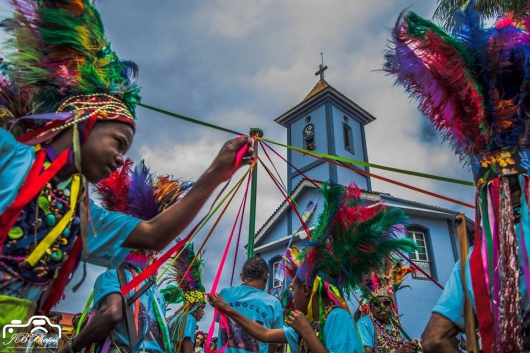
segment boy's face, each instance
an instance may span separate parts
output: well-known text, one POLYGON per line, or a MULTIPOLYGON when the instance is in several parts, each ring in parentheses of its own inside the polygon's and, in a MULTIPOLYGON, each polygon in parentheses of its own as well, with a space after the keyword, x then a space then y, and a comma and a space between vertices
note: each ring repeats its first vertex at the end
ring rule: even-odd
POLYGON ((123 155, 127 152, 132 143, 134 134, 132 127, 125 123, 107 121, 105 122, 97 122, 85 142, 81 147, 81 157, 82 172, 88 180, 93 183, 97 183, 106 178, 119 167, 123 165, 124 161, 123 155))
POLYGON ((307 309, 312 291, 306 284, 299 280, 294 280, 291 286, 293 293, 293 300, 295 308, 305 314, 307 314, 307 309))
POLYGON ((196 320, 199 321, 201 320, 204 315, 204 312, 205 304, 203 304, 199 306, 193 314, 194 315, 196 320))

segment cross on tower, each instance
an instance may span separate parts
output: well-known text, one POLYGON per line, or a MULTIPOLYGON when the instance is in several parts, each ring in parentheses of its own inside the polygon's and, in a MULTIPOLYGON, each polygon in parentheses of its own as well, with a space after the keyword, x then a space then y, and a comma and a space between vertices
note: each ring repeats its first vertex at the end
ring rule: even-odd
POLYGON ((323 58, 323 54, 321 51, 321 58, 322 62, 319 66, 319 70, 315 73, 315 77, 316 76, 320 75, 320 79, 323 80, 324 80, 324 71, 329 68, 328 67, 327 64, 325 67, 324 65, 323 58))

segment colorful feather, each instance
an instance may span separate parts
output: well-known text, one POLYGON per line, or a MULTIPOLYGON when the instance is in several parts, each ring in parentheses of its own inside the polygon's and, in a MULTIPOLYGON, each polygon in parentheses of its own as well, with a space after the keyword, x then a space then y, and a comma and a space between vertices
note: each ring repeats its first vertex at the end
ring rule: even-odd
POLYGON ((112 173, 110 177, 101 181, 100 183, 96 184, 96 189, 101 199, 103 207, 109 210, 124 212, 127 210, 128 196, 130 185, 130 174, 133 163, 131 159, 126 159, 123 166, 116 172, 112 173))
POLYGON ((419 108, 431 121, 435 127, 463 159, 513 148, 525 149, 530 147, 529 133, 529 120, 527 116, 530 72, 528 66, 530 55, 530 22, 511 15, 500 18, 493 28, 485 28, 472 4, 455 15, 455 23, 450 36, 431 22, 411 13, 401 16, 393 33, 393 46, 386 54, 385 70, 396 77, 396 83, 404 86, 411 96, 420 102, 419 108))
POLYGON ((482 146, 489 143, 489 134, 487 128, 484 132, 485 117, 482 101, 482 93, 472 74, 471 58, 464 46, 431 22, 423 19, 411 12, 399 18, 393 33, 393 47, 387 53, 385 57, 386 62, 384 68, 389 73, 396 75, 396 83, 403 85, 413 98, 419 100, 419 109, 430 119, 432 124, 438 129, 444 139, 449 141, 456 152, 465 158, 469 152, 476 153, 481 150, 482 146), (437 55, 432 55, 434 50, 437 55))
MULTIPOLYGON (((134 116, 135 107, 140 102, 139 89, 129 78, 137 75, 138 67, 130 61, 121 61, 111 49, 104 32, 104 28, 99 14, 90 0, 10 0, 14 10, 13 17, 2 21, 2 26, 12 37, 5 42, 6 49, 10 50, 3 59, 1 71, 8 78, 10 83, 0 81, 0 91, 7 91, 20 96, 24 100, 12 99, 0 100, 0 105, 11 112, 15 119, 25 115, 54 112, 66 97, 96 93, 108 94, 122 101, 134 116)), ((26 121, 18 130, 27 130, 30 122, 26 121)))
POLYGON ((309 249, 301 254, 300 258, 302 262, 297 274, 304 281, 311 284, 316 275, 324 276, 332 281, 332 284, 347 294, 363 283, 364 276, 379 268, 384 259, 397 250, 406 251, 412 251, 416 249, 416 244, 410 239, 398 238, 403 232, 406 217, 401 210, 387 207, 381 203, 369 202, 363 198, 359 188, 354 185, 346 188, 340 185, 332 185, 325 183, 321 188, 325 203, 316 228, 309 243, 309 249))

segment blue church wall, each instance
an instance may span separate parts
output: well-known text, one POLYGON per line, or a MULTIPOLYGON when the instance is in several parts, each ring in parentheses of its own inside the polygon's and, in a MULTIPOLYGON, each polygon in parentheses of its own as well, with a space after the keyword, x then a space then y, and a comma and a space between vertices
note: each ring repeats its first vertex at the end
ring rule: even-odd
MULTIPOLYGON (((301 170, 307 177, 313 179, 322 181, 326 181, 330 178, 329 164, 322 162, 318 162, 312 165, 314 166, 308 170, 302 169, 301 170)), ((293 176, 292 173, 289 177, 291 180, 291 184, 293 188, 305 177, 301 175, 297 175, 293 176)))
MULTIPOLYGON (((410 274, 404 283, 412 288, 401 289, 397 294, 398 307, 400 312, 403 325, 406 331, 410 336, 419 338, 427 323, 432 309, 443 291, 430 280, 425 278, 413 278, 410 274)), ((436 218, 428 217, 410 216, 407 228, 421 229, 425 232, 429 254, 429 259, 432 263, 431 269, 431 276, 434 278, 443 286, 448 279, 456 261, 453 248, 454 244, 451 240, 452 229, 448 229, 451 222, 447 222, 446 218, 436 218)))
POLYGON ((334 121, 334 135, 336 147, 336 154, 343 157, 365 161, 364 148, 362 141, 363 141, 361 130, 361 124, 350 116, 349 116, 333 105, 332 109, 332 113, 334 121), (351 127, 353 143, 353 153, 345 149, 343 128, 344 124, 351 127), (346 115, 348 123, 343 120, 346 115))
POLYGON ((345 185, 349 185, 353 182, 357 184, 361 189, 366 190, 370 190, 370 187, 365 176, 354 172, 345 168, 337 167, 337 179, 339 183, 345 185))
MULTIPOLYGON (((303 130, 308 123, 305 122, 307 117, 311 117, 310 125, 312 123, 314 127, 314 134, 316 151, 320 152, 327 153, 327 134, 326 130, 325 107, 321 106, 316 109, 311 111, 306 114, 300 116, 298 120, 292 123, 290 127, 290 145, 305 148, 303 130)), ((291 163, 298 168, 305 166, 317 160, 313 157, 307 156, 297 152, 292 152, 292 158, 291 163)), ((296 171, 291 168, 289 168, 292 173, 296 171)))

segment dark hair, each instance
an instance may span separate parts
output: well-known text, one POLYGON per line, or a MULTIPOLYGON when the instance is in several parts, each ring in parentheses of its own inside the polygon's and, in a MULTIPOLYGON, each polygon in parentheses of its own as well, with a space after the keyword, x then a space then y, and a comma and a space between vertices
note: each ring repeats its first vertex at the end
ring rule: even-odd
POLYGON ((259 256, 255 256, 247 260, 244 264, 242 270, 242 274, 243 280, 264 280, 269 273, 269 269, 267 263, 264 259, 259 256))
MULTIPOLYGON (((206 340, 206 336, 204 332, 200 330, 195 332, 195 336, 194 338, 196 341, 197 337, 197 336, 201 335, 203 338, 202 342, 200 346, 202 348, 204 345, 206 340)), ((192 343, 195 345, 195 342, 192 343)))
MULTIPOLYGON (((74 328, 74 330, 76 330, 80 320, 82 316, 82 313, 78 313, 74 315, 72 319, 72 325, 74 328)), ((86 322, 86 317, 84 321, 86 322)))
POLYGON ((61 321, 63 317, 61 313, 59 312, 50 311, 48 315, 47 316, 48 318, 57 317, 59 322, 60 321, 61 321))
MULTIPOLYGON (((299 287, 303 285, 304 283, 310 288, 312 287, 312 285, 305 283, 301 278, 297 276, 295 276, 292 283, 299 287)), ((324 298, 331 299, 328 294, 326 289, 325 286, 322 286, 319 291, 319 294, 321 298, 324 298)))

